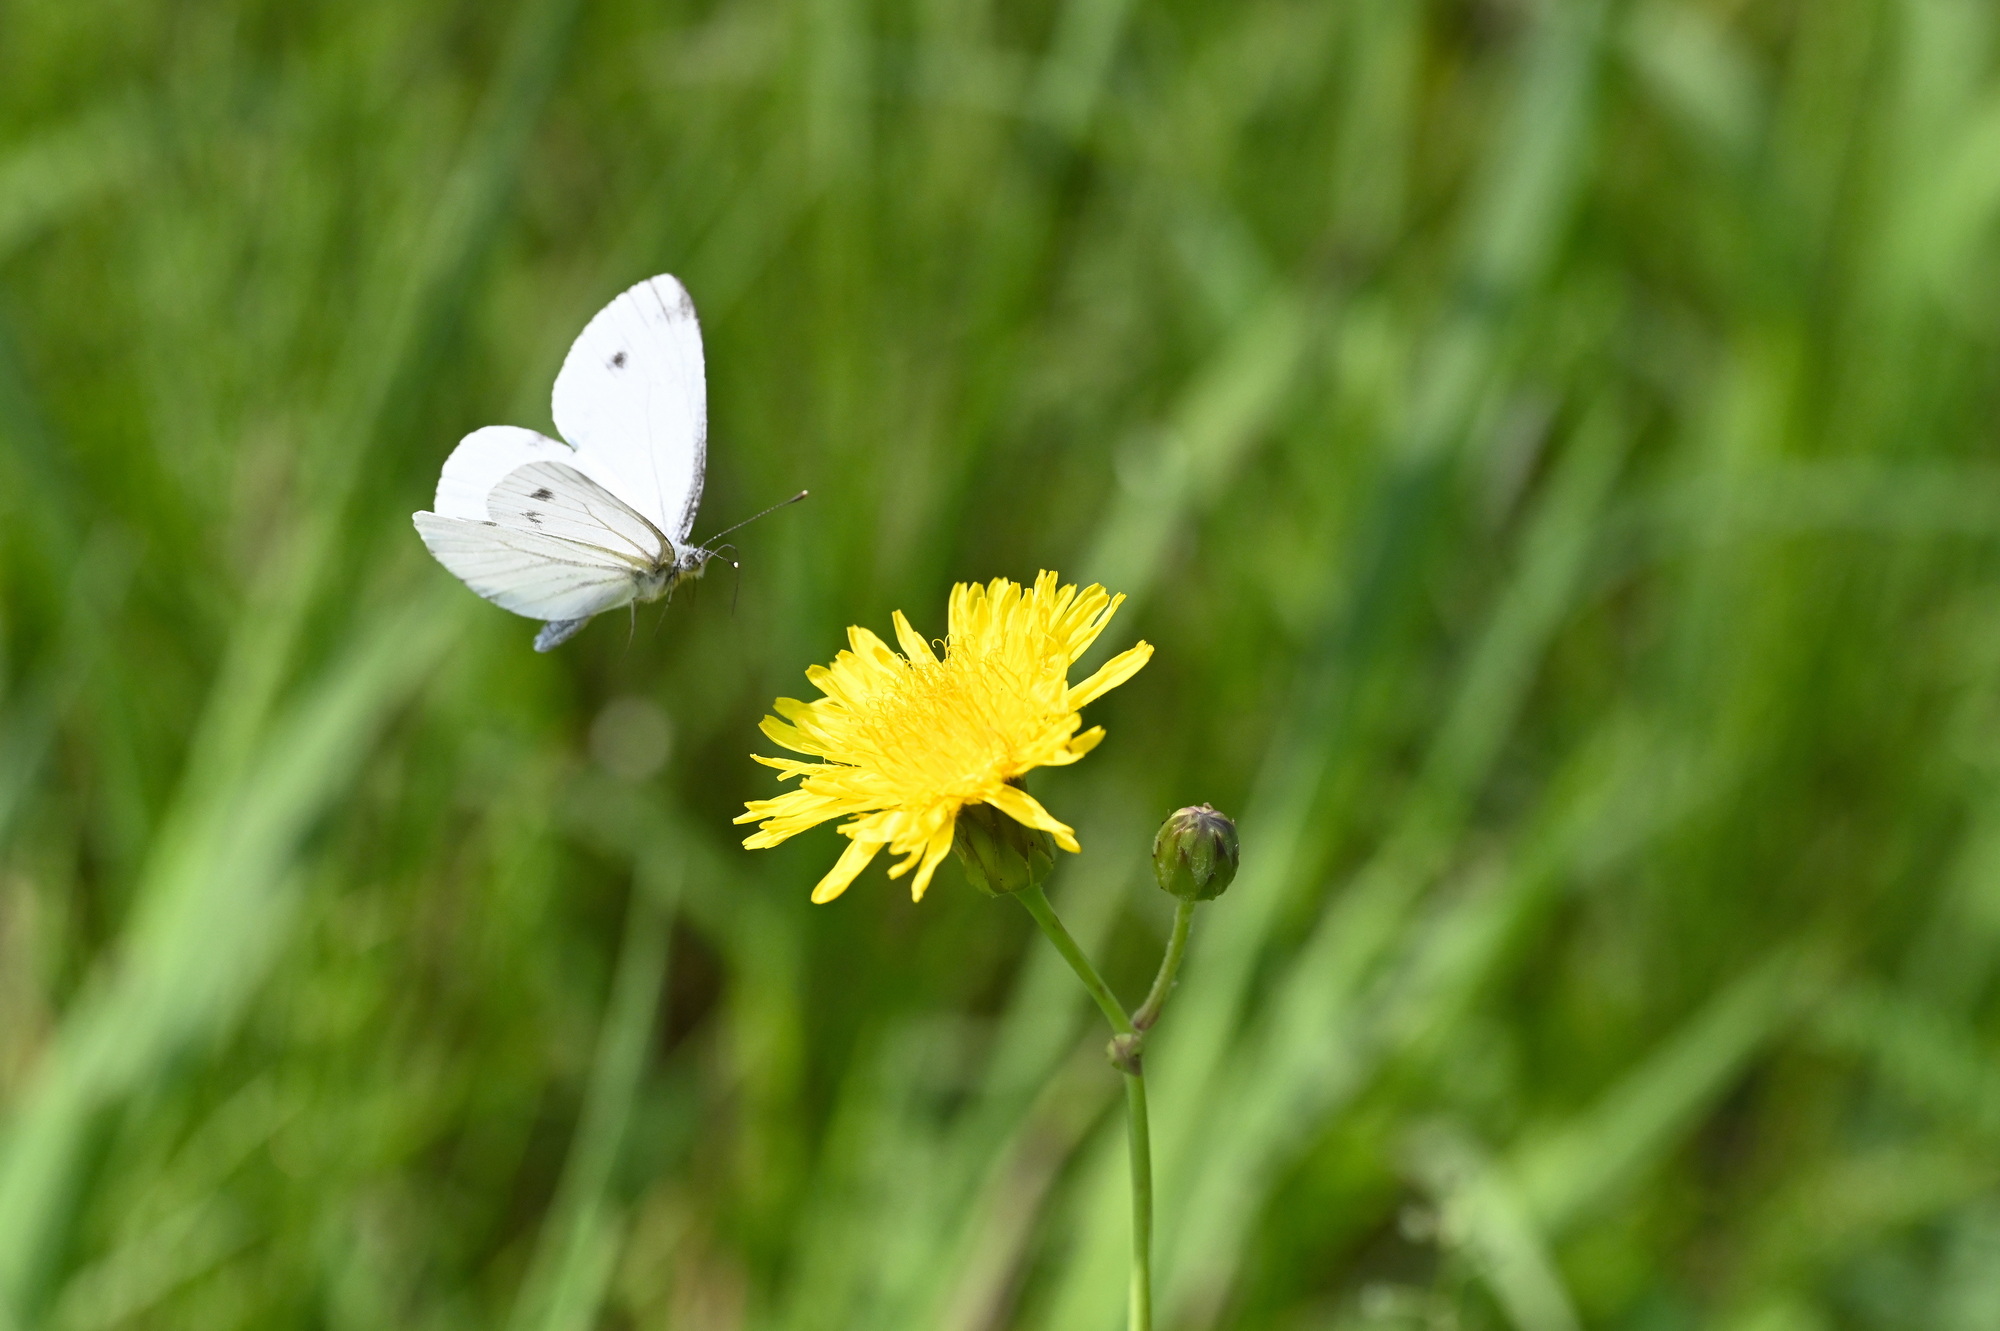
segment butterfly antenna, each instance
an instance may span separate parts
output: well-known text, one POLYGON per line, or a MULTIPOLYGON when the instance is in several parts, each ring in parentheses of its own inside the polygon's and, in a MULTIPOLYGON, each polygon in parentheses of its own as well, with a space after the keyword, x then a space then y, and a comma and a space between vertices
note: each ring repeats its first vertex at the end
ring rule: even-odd
POLYGON ((714 534, 701 544, 700 548, 712 551, 717 548, 713 546, 713 542, 777 510, 798 502, 809 496, 809 490, 803 489, 794 495, 714 534))

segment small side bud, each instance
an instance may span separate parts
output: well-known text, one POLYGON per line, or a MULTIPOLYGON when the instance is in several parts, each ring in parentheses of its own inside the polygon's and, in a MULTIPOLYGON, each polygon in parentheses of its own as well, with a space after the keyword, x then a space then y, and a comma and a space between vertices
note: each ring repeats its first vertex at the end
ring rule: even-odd
POLYGON ((1184 900, 1205 901, 1219 897, 1236 877, 1239 861, 1238 833, 1233 822, 1207 804, 1179 809, 1162 824, 1155 838, 1152 855, 1157 879, 1162 889, 1184 900))
POLYGON ((974 804, 961 808, 956 817, 953 849, 970 883, 984 894, 996 897, 1019 892, 1042 883, 1054 866, 1056 846, 1049 833, 1025 826, 987 804, 974 804))

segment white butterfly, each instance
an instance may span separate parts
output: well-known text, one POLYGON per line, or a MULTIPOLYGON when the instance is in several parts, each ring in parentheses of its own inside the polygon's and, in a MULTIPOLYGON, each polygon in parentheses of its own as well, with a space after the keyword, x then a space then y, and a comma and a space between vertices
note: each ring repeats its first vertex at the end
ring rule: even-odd
POLYGON ((691 299, 676 277, 662 274, 629 288, 598 313, 575 340, 553 384, 553 418, 567 444, 516 426, 487 426, 465 437, 444 464, 432 511, 413 514, 416 529, 435 558, 479 595, 519 615, 546 621, 534 641, 535 650, 546 652, 575 635, 593 615, 632 603, 657 600, 704 571, 712 550, 688 542, 703 488, 707 429, 704 364, 698 320, 691 299))

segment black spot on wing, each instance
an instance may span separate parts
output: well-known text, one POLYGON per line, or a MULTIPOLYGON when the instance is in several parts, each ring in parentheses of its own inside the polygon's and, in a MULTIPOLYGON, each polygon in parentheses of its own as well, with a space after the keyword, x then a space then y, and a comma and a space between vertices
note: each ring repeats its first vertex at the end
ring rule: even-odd
POLYGON ((627 361, 627 354, 624 350, 620 350, 611 358, 610 365, 614 368, 623 368, 627 361))
POLYGON ((523 516, 529 521, 537 525, 541 525, 541 516, 538 511, 530 510, 525 510, 523 516))
POLYGON ((553 491, 545 487, 536 490, 530 495, 531 499, 538 501, 546 501, 553 498, 553 491))

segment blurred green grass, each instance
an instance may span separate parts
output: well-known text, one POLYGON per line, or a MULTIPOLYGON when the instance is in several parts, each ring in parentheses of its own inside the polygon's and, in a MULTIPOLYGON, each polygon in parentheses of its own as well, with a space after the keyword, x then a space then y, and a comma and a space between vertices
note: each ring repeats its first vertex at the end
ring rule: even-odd
POLYGON ((1155 663, 1093 709, 1108 743, 1037 789, 1084 841, 1054 886, 1072 926, 1136 996, 1170 916, 1141 853, 1166 810, 1207 799, 1240 815, 1245 873, 1203 920, 1153 1055, 1163 1309, 1172 1328, 1976 1329, 2000 1325, 2000 465, 2000 47, 1978 0, 1254 0, 1241 4, 518 0, 502 5, 23 2, 0 12, 0 1328, 612 1328, 1112 1331, 1121 1316, 1124 1189, 1110 1077, 1086 1003, 1019 913, 944 878, 921 908, 875 871, 833 907, 806 904, 833 836, 748 855, 727 819, 772 784, 747 758, 763 706, 895 607, 936 633, 950 582, 1055 569, 1132 595, 1105 643, 1151 639, 1155 663), (430 563, 407 525, 459 434, 498 421, 548 428, 547 390, 569 338, 611 293, 656 270, 683 276, 705 319, 713 428, 705 530, 806 485, 814 499, 743 533, 741 589, 716 579, 631 635, 608 620, 550 659, 430 563))

